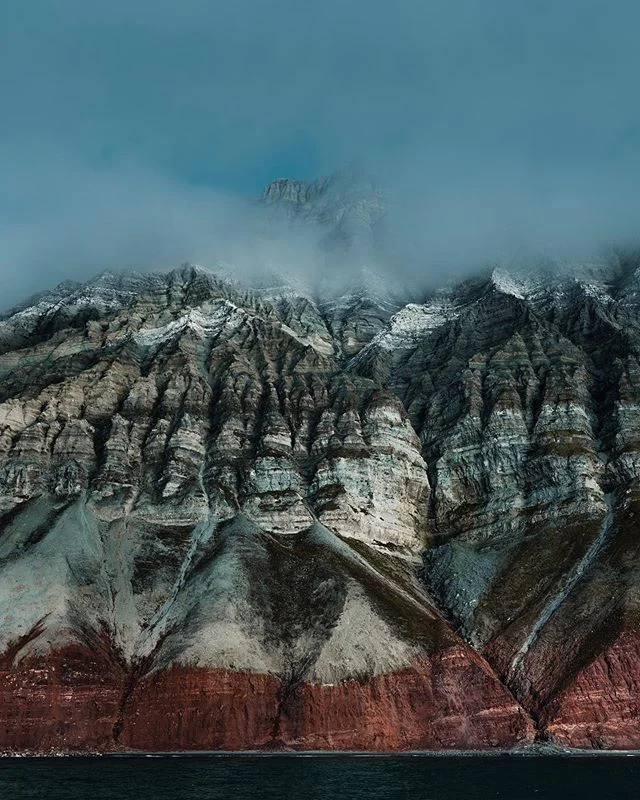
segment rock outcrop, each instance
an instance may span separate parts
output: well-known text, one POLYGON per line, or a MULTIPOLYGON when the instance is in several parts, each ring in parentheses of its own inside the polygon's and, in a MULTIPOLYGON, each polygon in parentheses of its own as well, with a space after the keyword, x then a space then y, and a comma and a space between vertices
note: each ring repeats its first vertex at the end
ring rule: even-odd
POLYGON ((487 279, 471 281, 403 310, 351 361, 350 370, 390 386, 403 401, 414 429, 420 436, 430 484, 430 544, 425 553, 424 579, 434 599, 452 616, 464 638, 483 654, 538 723, 540 736, 573 746, 640 747, 637 680, 640 667, 630 644, 638 633, 637 467, 638 461, 638 269, 630 263, 562 276, 541 276, 527 283, 495 270, 487 279), (608 683, 594 676, 608 674, 608 683))
MULTIPOLYGON (((407 303, 385 292, 369 272, 343 292, 323 297, 287 286, 252 289, 203 268, 187 266, 165 274, 104 274, 85 285, 63 285, 0 317, 0 748, 5 750, 224 749, 270 748, 379 750, 510 747, 540 738, 576 747, 640 747, 640 566, 637 529, 640 463, 640 272, 631 262, 528 280, 496 271, 407 303)), ((293 214, 331 215, 331 184, 306 187, 284 182, 268 188, 263 203, 289 203, 293 214)), ((377 206, 357 195, 347 218, 371 225, 377 206)))

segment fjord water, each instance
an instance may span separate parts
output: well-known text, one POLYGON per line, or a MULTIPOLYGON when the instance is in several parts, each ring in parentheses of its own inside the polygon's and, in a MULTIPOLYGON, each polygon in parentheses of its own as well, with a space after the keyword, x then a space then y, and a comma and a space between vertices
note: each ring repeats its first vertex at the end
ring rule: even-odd
POLYGON ((626 798, 636 796, 640 783, 640 758, 632 755, 570 756, 442 756, 404 755, 400 756, 334 755, 245 755, 178 755, 0 759, 0 797, 15 800, 116 800, 183 800, 341 800, 388 800, 488 800, 493 797, 508 800, 588 798, 626 798))

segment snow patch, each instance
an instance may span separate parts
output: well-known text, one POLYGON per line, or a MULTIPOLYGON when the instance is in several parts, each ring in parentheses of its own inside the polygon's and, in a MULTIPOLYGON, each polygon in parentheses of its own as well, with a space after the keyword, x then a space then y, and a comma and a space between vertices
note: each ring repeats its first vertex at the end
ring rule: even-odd
POLYGON ((516 281, 512 275, 501 269, 493 269, 491 279, 493 285, 497 291, 513 296, 519 299, 524 299, 531 287, 527 285, 525 281, 516 281))
POLYGON ((459 316, 458 308, 444 298, 434 300, 426 304, 421 305, 411 303, 406 305, 390 318, 386 328, 379 332, 372 340, 354 359, 354 363, 364 358, 365 354, 373 350, 382 350, 391 351, 399 349, 405 349, 415 346, 427 334, 459 316))
POLYGON ((197 310, 191 310, 186 314, 168 324, 156 328, 142 329, 133 334, 133 339, 141 346, 155 346, 182 334, 187 330, 191 330, 202 337, 221 331, 224 327, 237 328, 246 316, 244 312, 228 300, 221 300, 211 313, 205 314, 197 310))

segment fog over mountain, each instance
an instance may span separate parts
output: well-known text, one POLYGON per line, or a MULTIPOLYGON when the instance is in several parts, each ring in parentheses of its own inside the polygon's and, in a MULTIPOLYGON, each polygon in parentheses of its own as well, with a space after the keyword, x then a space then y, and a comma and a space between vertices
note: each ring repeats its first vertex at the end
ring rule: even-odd
POLYGON ((104 268, 168 268, 186 260, 214 265, 221 260, 257 272, 275 262, 299 275, 317 273, 316 234, 271 223, 268 236, 252 202, 274 178, 313 180, 355 162, 386 191, 385 262, 391 273, 437 282, 444 276, 464 274, 489 261, 575 260, 594 257, 611 247, 633 244, 637 237, 638 111, 633 99, 640 58, 634 38, 640 18, 637 4, 624 0, 604 4, 587 0, 457 2, 328 2, 314 9, 283 0, 265 4, 247 0, 227 5, 188 0, 182 3, 116 0, 103 10, 75 1, 21 3, 7 0, 0 13, 0 59, 3 105, 0 156, 4 192, 0 198, 0 276, 3 308, 31 292, 70 278, 85 279, 104 268))
POLYGON ((558 748, 640 750, 640 230, 638 210, 640 112, 637 101, 639 5, 629 0, 327 0, 319 5, 282 0, 112 0, 107 5, 75 0, 0 2, 0 607, 0 755, 237 750, 440 751, 558 748))

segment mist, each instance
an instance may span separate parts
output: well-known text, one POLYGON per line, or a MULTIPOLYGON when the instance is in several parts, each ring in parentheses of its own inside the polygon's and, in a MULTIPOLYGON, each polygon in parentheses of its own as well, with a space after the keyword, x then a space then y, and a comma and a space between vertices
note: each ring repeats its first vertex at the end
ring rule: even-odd
POLYGON ((310 225, 293 228, 285 219, 267 218, 253 199, 228 190, 190 186, 130 162, 104 169, 89 169, 68 159, 60 164, 37 163, 7 172, 4 178, 12 196, 13 219, 7 219, 0 235, 0 272, 3 307, 64 280, 83 281, 104 270, 168 270, 188 261, 226 270, 240 280, 256 281, 280 270, 282 275, 311 274, 315 268, 320 232, 310 225))
POLYGON ((257 212, 254 201, 268 181, 280 177, 311 179, 355 162, 383 186, 388 198, 383 253, 368 254, 378 269, 428 286, 496 261, 526 263, 545 258, 559 262, 598 258, 613 247, 635 246, 640 236, 636 190, 640 176, 640 110, 634 100, 640 59, 635 40, 640 9, 633 1, 559 0, 496 0, 327 2, 315 7, 286 0, 209 3, 202 0, 114 0, 102 9, 76 0, 6 2, 0 12, 0 71, 2 114, 0 129, 0 309, 65 279, 83 280, 104 269, 168 269, 180 263, 224 264, 239 276, 261 281, 276 273, 302 280, 334 268, 339 274, 360 269, 364 256, 344 258, 335 267, 317 245, 322 235, 313 225, 291 226, 257 212))

